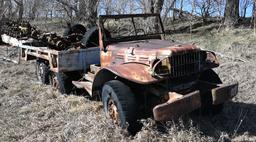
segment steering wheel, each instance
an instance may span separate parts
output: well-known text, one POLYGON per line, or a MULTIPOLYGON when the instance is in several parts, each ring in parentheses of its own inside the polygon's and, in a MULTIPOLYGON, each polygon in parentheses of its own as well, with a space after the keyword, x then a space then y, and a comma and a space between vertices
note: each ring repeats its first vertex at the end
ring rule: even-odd
POLYGON ((144 33, 145 36, 146 34, 146 33, 144 29, 136 29, 137 36, 138 35, 142 35, 138 33, 142 32, 144 33))

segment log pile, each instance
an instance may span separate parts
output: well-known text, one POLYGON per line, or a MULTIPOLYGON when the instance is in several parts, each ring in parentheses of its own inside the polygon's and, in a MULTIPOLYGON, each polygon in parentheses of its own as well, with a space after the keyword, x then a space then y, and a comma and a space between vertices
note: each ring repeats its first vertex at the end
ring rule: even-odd
POLYGON ((72 34, 65 36, 60 36, 55 33, 46 33, 39 30, 35 27, 32 26, 29 22, 25 21, 15 21, 7 19, 2 19, 0 23, 1 24, 0 31, 0 35, 5 34, 12 37, 19 39, 23 39, 23 40, 31 38, 36 42, 34 43, 28 43, 31 45, 40 47, 45 46, 49 47, 51 49, 60 50, 58 51, 64 50, 68 50, 84 48, 86 47, 81 43, 83 36, 82 34, 72 34))
POLYGON ((36 27, 31 26, 29 22, 25 21, 14 21, 6 19, 5 19, 1 21, 1 25, 0 32, 2 35, 3 33, 18 39, 23 38, 31 38, 38 39, 40 34, 40 31, 35 28, 36 27))

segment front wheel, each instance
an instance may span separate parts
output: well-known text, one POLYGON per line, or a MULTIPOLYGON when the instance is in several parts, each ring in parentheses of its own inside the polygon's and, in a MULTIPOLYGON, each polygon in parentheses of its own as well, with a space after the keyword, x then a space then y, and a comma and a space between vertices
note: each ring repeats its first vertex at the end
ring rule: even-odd
POLYGON ((103 87, 102 92, 102 98, 104 109, 106 116, 112 119, 114 123, 115 124, 124 128, 133 129, 131 128, 135 125, 137 113, 136 114, 137 107, 135 97, 134 95, 128 86, 121 82, 117 80, 107 82, 103 87), (127 128, 127 124, 128 122, 128 126, 127 128))
MULTIPOLYGON (((203 94, 201 94, 202 104, 203 108, 202 109, 202 113, 207 115, 210 114, 216 115, 217 114, 221 113, 223 109, 223 105, 225 104, 213 105, 212 104, 212 98, 210 90, 209 92, 207 92, 203 94)), ((218 75, 211 69, 207 70, 201 74, 200 79, 202 81, 211 82, 209 83, 218 84, 222 84, 222 82, 218 75)))

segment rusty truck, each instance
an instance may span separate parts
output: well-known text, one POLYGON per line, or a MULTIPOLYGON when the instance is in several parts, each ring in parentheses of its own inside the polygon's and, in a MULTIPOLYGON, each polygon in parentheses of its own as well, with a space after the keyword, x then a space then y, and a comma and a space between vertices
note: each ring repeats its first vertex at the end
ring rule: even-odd
MULTIPOLYGON (((21 49, 21 57, 26 60, 37 60, 37 74, 39 79, 45 84, 50 84, 58 88, 61 93, 68 94, 75 88, 83 89, 93 98, 99 98, 103 103, 104 110, 107 117, 112 119, 114 123, 124 128, 131 126, 144 114, 148 114, 153 117, 156 121, 166 121, 176 119, 183 115, 199 109, 205 112, 217 113, 221 111, 224 103, 234 97, 238 92, 238 83, 227 84, 223 83, 213 69, 219 66, 219 62, 214 52, 200 49, 194 44, 177 42, 169 40, 165 40, 165 34, 163 25, 159 14, 127 14, 125 15, 105 15, 99 16, 99 20, 98 27, 93 27, 86 32, 82 41, 86 49, 63 51, 50 50, 46 47, 35 47, 16 42, 21 49)), ((10 40, 16 40, 9 37, 2 36, 3 41, 10 40)))

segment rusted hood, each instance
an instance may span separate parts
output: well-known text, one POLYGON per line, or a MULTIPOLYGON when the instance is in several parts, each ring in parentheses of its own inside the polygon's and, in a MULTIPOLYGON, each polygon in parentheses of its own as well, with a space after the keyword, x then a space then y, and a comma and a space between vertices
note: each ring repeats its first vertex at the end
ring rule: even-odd
POLYGON ((109 50, 111 50, 118 55, 127 55, 134 56, 138 55, 141 56, 151 56, 155 57, 162 56, 169 56, 173 54, 184 52, 188 52, 196 50, 200 50, 193 44, 187 44, 176 42, 174 42, 166 40, 153 39, 151 40, 144 40, 127 42, 123 42, 115 44, 109 45, 109 50))

